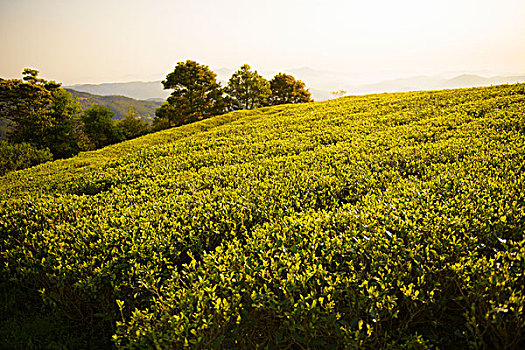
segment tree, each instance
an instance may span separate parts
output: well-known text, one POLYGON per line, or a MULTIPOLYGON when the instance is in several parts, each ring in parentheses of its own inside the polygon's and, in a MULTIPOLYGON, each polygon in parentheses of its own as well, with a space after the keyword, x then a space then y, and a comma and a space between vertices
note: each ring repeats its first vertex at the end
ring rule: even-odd
POLYGON ((331 91, 330 93, 336 98, 342 97, 343 96, 347 94, 347 91, 345 90, 339 90, 337 91, 331 91))
POLYGON ((130 139, 138 137, 144 135, 148 133, 150 129, 148 122, 138 117, 135 113, 131 105, 127 112, 125 117, 116 123, 117 128, 120 128, 122 134, 126 139, 130 139))
POLYGON ((18 79, 10 79, 0 82, 0 115, 10 126, 7 136, 11 142, 21 142, 25 141, 34 145, 41 144, 45 134, 45 130, 52 124, 47 111, 50 107, 52 103, 51 92, 41 85, 26 83, 18 79))
POLYGON ((164 118, 161 118, 156 115, 153 120, 151 127, 151 130, 155 132, 156 131, 158 131, 170 128, 173 126, 168 124, 169 123, 168 119, 164 118))
POLYGON ((210 70, 207 66, 201 65, 194 61, 188 60, 185 62, 179 62, 172 73, 169 73, 163 83, 164 89, 172 89, 173 91, 166 102, 176 111, 176 115, 185 123, 191 123, 215 115, 223 113, 226 107, 223 95, 223 91, 216 80, 216 74, 210 70))
POLYGON ((183 116, 175 107, 167 102, 163 102, 161 106, 155 109, 155 117, 153 121, 153 130, 160 130, 173 127, 182 125, 188 123, 187 116, 183 116))
POLYGON ((283 73, 279 73, 270 81, 271 93, 269 101, 270 105, 311 102, 312 101, 310 92, 305 87, 304 82, 297 80, 292 76, 283 73))
POLYGON ((81 107, 72 97, 70 93, 63 89, 59 88, 52 92, 53 104, 49 111, 53 121, 53 126, 49 129, 45 139, 45 146, 48 147, 56 158, 64 158, 72 156, 78 153, 79 149, 77 141, 77 135, 75 132, 76 125, 80 124, 79 114, 81 113, 81 107))
POLYGON ((69 93, 60 88, 60 84, 53 81, 47 81, 38 77, 38 71, 26 68, 23 72, 23 79, 0 80, 0 117, 4 126, 8 125, 7 136, 8 140, 15 143, 26 142, 40 149, 49 148, 55 158, 68 157, 78 152, 73 127, 74 121, 81 107, 74 101, 69 93))
POLYGON ((119 128, 118 129, 112 119, 114 117, 114 113, 108 108, 104 106, 96 104, 93 104, 90 108, 86 109, 81 117, 83 124, 83 131, 91 143, 88 147, 88 149, 97 149, 124 140, 124 136, 119 128))
POLYGON ((246 109, 252 109, 265 106, 271 93, 270 83, 255 71, 250 71, 251 67, 247 64, 244 64, 238 71, 233 74, 228 83, 226 90, 230 98, 230 105, 233 110, 246 109))

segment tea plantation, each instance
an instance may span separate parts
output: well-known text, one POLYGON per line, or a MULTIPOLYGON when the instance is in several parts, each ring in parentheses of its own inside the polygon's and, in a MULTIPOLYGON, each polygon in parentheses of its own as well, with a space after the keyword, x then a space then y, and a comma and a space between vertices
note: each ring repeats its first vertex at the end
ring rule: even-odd
POLYGON ((326 102, 279 106, 235 112, 36 167, 8 174, 0 179, 0 344, 10 348, 23 348, 218 349, 335 349, 360 348, 383 349, 525 349, 525 84, 483 88, 346 97, 326 102))

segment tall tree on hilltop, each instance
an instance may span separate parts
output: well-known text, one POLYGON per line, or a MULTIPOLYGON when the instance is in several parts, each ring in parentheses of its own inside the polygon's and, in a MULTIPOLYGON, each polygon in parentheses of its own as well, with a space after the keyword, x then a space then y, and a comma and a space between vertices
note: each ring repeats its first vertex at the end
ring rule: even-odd
POLYGON ((238 71, 233 74, 228 83, 226 90, 230 98, 230 105, 233 110, 246 109, 252 109, 265 106, 271 93, 269 82, 255 71, 251 71, 251 67, 247 64, 244 64, 238 71))
POLYGON ((164 89, 172 89, 173 91, 167 100, 168 104, 175 110, 178 116, 187 123, 193 122, 207 118, 211 116, 223 113, 225 110, 225 102, 223 96, 223 91, 216 80, 216 74, 209 69, 208 66, 202 65, 194 61, 188 60, 185 62, 179 62, 173 72, 169 73, 163 83, 164 89))
POLYGON ((311 102, 312 101, 310 92, 305 87, 304 81, 296 80, 293 76, 282 73, 278 73, 270 82, 271 94, 269 101, 270 105, 311 102))

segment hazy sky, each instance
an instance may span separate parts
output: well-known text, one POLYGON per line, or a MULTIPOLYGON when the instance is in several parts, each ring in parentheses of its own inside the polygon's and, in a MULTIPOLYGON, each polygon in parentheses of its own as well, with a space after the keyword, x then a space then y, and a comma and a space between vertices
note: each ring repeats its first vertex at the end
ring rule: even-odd
POLYGON ((435 74, 451 71, 498 73, 502 72, 525 73, 525 0, 322 0, 264 0, 259 1, 239 0, 148 0, 91 0, 87 1, 55 0, 0 0, 0 78, 20 77, 23 67, 32 67, 40 70, 42 76, 69 84, 80 83, 162 79, 180 61, 192 59, 216 69, 224 67, 236 69, 246 62, 259 71, 275 71, 299 67, 360 73, 381 72, 402 76, 420 74, 435 74))

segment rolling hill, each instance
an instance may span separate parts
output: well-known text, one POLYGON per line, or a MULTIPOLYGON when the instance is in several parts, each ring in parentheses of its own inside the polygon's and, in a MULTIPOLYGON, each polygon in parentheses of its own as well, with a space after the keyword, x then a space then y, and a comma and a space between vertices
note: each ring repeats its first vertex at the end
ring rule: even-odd
POLYGON ((177 349, 186 348, 393 348, 498 348, 517 349, 525 347, 525 236, 525 84, 466 89, 356 96, 322 102, 279 106, 226 114, 21 171, 12 172, 0 179, 0 296, 1 300, 0 341, 8 347, 61 348, 177 349))
POLYGON ((155 116, 155 109, 160 106, 162 102, 155 100, 139 100, 123 96, 115 95, 102 96, 74 90, 66 88, 66 91, 70 92, 75 99, 79 102, 83 109, 87 109, 94 103, 110 108, 115 115, 114 119, 122 119, 127 113, 129 108, 133 107, 134 112, 143 119, 150 120, 155 116))

